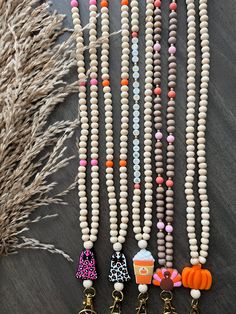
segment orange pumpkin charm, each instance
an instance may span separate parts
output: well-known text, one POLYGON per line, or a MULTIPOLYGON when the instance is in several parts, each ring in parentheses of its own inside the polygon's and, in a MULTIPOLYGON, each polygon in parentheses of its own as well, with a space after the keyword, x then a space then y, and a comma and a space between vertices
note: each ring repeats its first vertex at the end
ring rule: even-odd
POLYGON ((210 271, 206 269, 202 269, 200 265, 195 265, 191 267, 186 267, 183 269, 182 276, 182 283, 184 287, 192 289, 201 290, 208 290, 211 288, 212 284, 212 276, 210 271))

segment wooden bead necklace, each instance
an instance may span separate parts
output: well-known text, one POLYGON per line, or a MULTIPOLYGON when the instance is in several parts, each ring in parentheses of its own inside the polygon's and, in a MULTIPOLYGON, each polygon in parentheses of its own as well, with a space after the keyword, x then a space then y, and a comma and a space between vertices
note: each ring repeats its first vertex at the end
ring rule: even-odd
POLYGON ((89 102, 90 112, 90 122, 88 116, 88 106, 86 98, 86 85, 88 80, 86 75, 86 71, 84 57, 84 53, 83 30, 81 24, 78 4, 77 0, 71 0, 72 12, 72 16, 76 39, 76 56, 78 69, 79 89, 79 105, 78 109, 81 123, 81 132, 79 140, 78 192, 80 207, 80 226, 82 234, 82 238, 84 249, 80 255, 78 268, 76 273, 76 277, 83 280, 83 285, 85 289, 84 294, 85 294, 84 307, 79 313, 95 313, 93 303, 93 299, 95 295, 95 290, 93 287, 93 281, 97 279, 97 275, 95 258, 92 249, 97 238, 99 223, 99 177, 98 154, 98 124, 99 120, 98 113, 98 67, 96 43, 97 39, 97 9, 96 0, 89 0, 90 7, 89 8, 90 13, 89 22, 89 52, 90 62, 89 66, 90 70, 89 77, 90 89, 90 98, 89 102), (89 227, 88 216, 88 206, 86 189, 88 158, 88 145, 89 135, 91 142, 91 156, 90 160, 91 168, 91 227, 89 227))
POLYGON ((199 6, 198 6, 200 22, 201 56, 201 72, 200 99, 198 111, 197 138, 197 148, 194 133, 196 128, 195 124, 196 110, 196 24, 195 0, 186 0, 187 10, 188 35, 187 46, 188 57, 187 74, 187 108, 186 117, 187 125, 186 129, 187 163, 187 168, 185 182, 185 192, 187 204, 186 213, 187 211, 187 230, 190 248, 190 262, 193 267, 185 267, 182 273, 182 278, 183 286, 191 289, 192 303, 190 313, 199 313, 198 304, 198 300, 201 295, 200 290, 207 290, 211 288, 212 282, 212 276, 209 270, 201 268, 206 263, 206 259, 208 255, 210 223, 210 213, 207 191, 207 175, 206 152, 205 147, 206 139, 205 135, 206 129, 206 121, 208 101, 208 90, 210 62, 210 54, 208 28, 207 0, 199 0, 199 6), (196 160, 198 165, 198 190, 201 207, 201 224, 202 228, 201 237, 200 252, 198 245, 195 227, 195 201, 193 187, 195 172, 195 166, 196 160), (195 148, 197 151, 197 159, 195 155, 195 148))
POLYGON ((169 18, 169 36, 168 41, 169 45, 168 54, 169 52, 168 87, 168 99, 166 119, 167 129, 167 144, 166 177, 164 176, 163 153, 164 153, 162 141, 163 137, 162 130, 163 126, 162 119, 162 101, 161 96, 162 92, 161 87, 161 27, 162 23, 161 4, 161 0, 155 1, 154 22, 154 37, 155 41, 154 48, 154 96, 154 119, 156 132, 155 137, 156 141, 155 145, 156 181, 156 206, 158 223, 157 224, 157 240, 158 262, 161 267, 156 270, 153 279, 153 284, 162 288, 161 297, 164 302, 164 309, 163 313, 176 313, 171 301, 173 297, 172 290, 176 287, 181 286, 181 276, 176 269, 173 268, 173 229, 174 201, 173 180, 175 172, 174 161, 175 151, 174 143, 175 139, 174 135, 175 129, 175 102, 176 94, 175 90, 176 84, 176 46, 177 18, 177 4, 175 0, 171 0, 169 6, 170 11, 169 18), (167 188, 164 188, 164 180, 167 188))
POLYGON ((111 263, 109 275, 109 279, 114 285, 114 290, 112 294, 113 298, 113 303, 110 309, 111 313, 120 313, 121 303, 123 299, 123 295, 124 283, 131 279, 128 272, 126 258, 122 250, 126 238, 129 218, 128 203, 127 158, 129 111, 129 89, 128 85, 129 75, 129 56, 130 52, 129 43, 129 8, 128 1, 122 0, 121 3, 121 44, 122 48, 121 65, 121 120, 120 143, 120 158, 119 165, 120 179, 119 183, 120 187, 120 193, 119 202, 117 200, 114 183, 114 170, 113 166, 114 152, 113 123, 113 107, 112 94, 110 85, 109 64, 109 8, 108 1, 101 1, 101 18, 102 36, 104 40, 102 44, 101 59, 102 83, 103 87, 105 110, 106 147, 106 181, 109 205, 110 213, 110 242, 112 243, 114 252, 111 258, 111 263), (120 214, 120 224, 118 224, 118 211, 120 214))
POLYGON ((140 101, 139 66, 139 47, 138 43, 139 27, 139 4, 137 0, 131 0, 132 50, 133 74, 134 83, 133 84, 133 154, 134 179, 134 183, 132 209, 133 229, 140 250, 133 258, 134 271, 140 294, 138 298, 138 306, 136 310, 137 313, 146 313, 146 305, 148 298, 148 285, 151 284, 154 266, 154 259, 151 253, 146 249, 150 238, 152 222, 153 191, 151 158, 152 156, 152 111, 153 101, 152 97, 153 89, 153 26, 154 0, 146 0, 145 35, 146 46, 145 53, 145 84, 144 88, 145 92, 144 99, 144 183, 145 204, 144 209, 144 225, 142 229, 141 224, 140 214, 141 200, 141 182, 140 178, 141 174, 140 167, 140 141, 139 137, 140 133, 140 124, 139 120, 140 110, 139 99, 140 101))

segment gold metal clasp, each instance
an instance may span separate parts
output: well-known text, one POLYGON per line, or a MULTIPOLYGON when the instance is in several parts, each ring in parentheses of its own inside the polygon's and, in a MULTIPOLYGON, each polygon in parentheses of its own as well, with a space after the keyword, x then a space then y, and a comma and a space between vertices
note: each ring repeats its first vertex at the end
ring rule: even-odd
POLYGON ((120 291, 114 290, 112 294, 113 299, 113 303, 111 307, 110 308, 110 313, 113 314, 121 314, 121 303, 123 300, 123 293, 120 291))
POLYGON ((172 304, 173 295, 172 292, 168 291, 164 291, 164 289, 161 293, 161 298, 164 302, 163 314, 177 314, 177 313, 173 305, 172 304))
POLYGON ((136 309, 136 314, 148 314, 147 310, 147 306, 148 294, 146 293, 140 293, 138 297, 138 307, 136 309))
POLYGON ((198 300, 194 299, 193 298, 191 305, 191 307, 190 314, 200 314, 199 306, 198 304, 198 300))
POLYGON ((83 303, 84 307, 79 313, 80 314, 97 314, 97 313, 94 309, 93 300, 96 294, 96 292, 94 288, 89 288, 84 291, 84 299, 83 303))

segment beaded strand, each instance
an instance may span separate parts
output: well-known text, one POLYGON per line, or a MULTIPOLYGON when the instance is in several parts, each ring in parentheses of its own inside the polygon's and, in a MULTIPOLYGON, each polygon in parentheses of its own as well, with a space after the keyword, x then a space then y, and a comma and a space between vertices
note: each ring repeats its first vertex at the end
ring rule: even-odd
POLYGON ((164 181, 163 156, 163 145, 162 143, 163 135, 161 131, 162 127, 162 112, 161 95, 162 91, 160 86, 161 80, 161 58, 160 54, 161 48, 160 42, 161 36, 161 1, 156 1, 155 4, 156 5, 155 16, 157 28, 155 28, 155 34, 156 42, 154 46, 154 66, 155 64, 154 73, 155 78, 154 81, 155 85, 154 94, 155 95, 154 102, 154 117, 156 133, 155 135, 156 141, 155 146, 156 172, 157 176, 156 180, 157 186, 156 191, 158 224, 157 225, 158 231, 157 235, 158 239, 158 264, 171 268, 173 267, 173 238, 172 234, 173 230, 172 222, 173 224, 174 206, 173 204, 174 200, 173 182, 174 174, 174 162, 175 150, 174 143, 175 139, 174 135, 175 129, 175 100, 176 94, 175 90, 176 84, 176 56, 175 58, 176 49, 175 45, 176 43, 177 15, 176 11, 177 7, 176 1, 171 1, 169 8, 170 9, 169 20, 169 36, 168 40, 169 46, 168 86, 169 90, 168 95, 169 100, 168 102, 166 120, 167 118, 167 130, 168 134, 167 139, 167 155, 166 174, 167 178, 166 183, 166 192, 163 186, 164 181), (164 193, 166 193, 164 202, 164 193), (164 223, 164 218, 167 224, 164 223))
POLYGON ((186 211, 187 221, 187 230, 189 241, 190 254, 192 267, 185 267, 182 274, 183 278, 183 285, 191 289, 191 295, 193 299, 192 304, 192 310, 198 310, 198 300, 201 295, 200 290, 207 290, 211 288, 212 278, 210 271, 206 269, 202 269, 202 265, 206 263, 208 254, 210 230, 210 212, 207 191, 207 174, 206 151, 205 147, 206 139, 205 137, 208 100, 208 92, 210 61, 210 51, 209 44, 208 23, 207 0, 199 0, 200 35, 201 43, 201 72, 200 99, 198 111, 197 138, 197 148, 194 133, 195 130, 196 102, 196 12, 194 0, 186 0, 187 10, 188 35, 187 46, 188 57, 187 62, 187 106, 186 119, 187 123, 186 130, 186 144, 187 150, 186 154, 187 162, 187 168, 185 180, 185 190, 187 205, 186 211), (196 160, 198 165, 198 190, 201 207, 201 222, 202 230, 199 250, 195 227, 195 201, 193 187, 195 172, 195 166, 196 160), (196 279, 192 283, 188 279, 189 274, 193 274, 196 279), (197 158, 195 154, 195 148, 197 151, 197 158))
POLYGON ((110 241, 113 245, 114 252, 111 258, 111 264, 109 280, 114 283, 114 288, 113 295, 114 303, 110 310, 117 309, 123 299, 124 282, 130 280, 125 256, 122 252, 122 248, 126 238, 129 218, 128 206, 127 202, 128 194, 127 169, 128 124, 129 122, 129 89, 128 85, 129 75, 129 56, 130 52, 129 43, 129 19, 128 21, 129 10, 128 1, 122 0, 121 3, 121 44, 122 48, 121 65, 121 120, 120 143, 120 159, 119 163, 120 181, 120 192, 119 201, 117 201, 114 180, 114 171, 113 167, 114 153, 113 122, 113 108, 112 93, 110 85, 109 64, 109 6, 108 1, 101 1, 101 8, 102 37, 106 38, 102 44, 102 53, 101 61, 102 81, 104 97, 105 111, 106 147, 106 181, 110 213, 110 241), (122 218, 118 225, 118 210, 122 218))
MULTIPOLYGON (((151 155, 152 139, 152 94, 153 60, 152 56, 153 38, 153 17, 152 17, 154 5, 152 0, 147 0, 146 17, 146 33, 145 38, 146 42, 145 67, 145 79, 144 118, 144 172, 145 190, 144 227, 140 228, 140 214, 141 188, 139 176, 134 173, 134 193, 132 206, 133 210, 133 223, 134 227, 133 230, 140 249, 146 249, 148 243, 147 242, 150 238, 150 234, 152 222, 152 181, 151 155)), ((133 133, 136 141, 140 132, 136 132, 137 128, 136 129, 137 123, 133 120, 133 133)), ((136 108, 138 108, 136 100, 134 101, 134 118, 136 117, 136 113, 139 112, 136 108)), ((133 57, 132 60, 134 61, 138 59, 134 58, 138 51, 136 47, 132 52, 133 57)), ((139 164, 140 162, 139 157, 134 159, 134 164, 139 164)), ((136 79, 133 86, 139 86, 136 79)), ((134 72, 134 78, 136 75, 137 71, 134 72)), ((135 63, 133 68, 138 66, 135 63)), ((138 46, 137 43, 132 46, 138 46)), ((134 99, 136 96, 134 90, 134 99)), ((138 1, 130 1, 134 3, 138 1)), ((136 150, 136 145, 133 146, 136 150)), ((133 156, 139 156, 139 154, 133 156)))
POLYGON ((89 0, 90 5, 89 8, 90 13, 89 22, 89 45, 90 67, 89 81, 90 85, 90 122, 88 116, 88 108, 86 96, 86 89, 87 80, 84 57, 84 53, 83 30, 81 24, 79 10, 79 5, 77 0, 71 0, 72 12, 72 17, 74 26, 76 42, 76 57, 78 70, 79 88, 79 105, 78 109, 81 123, 81 130, 79 140, 79 148, 78 152, 79 156, 78 179, 78 192, 80 208, 80 226, 82 234, 82 238, 84 249, 81 253, 78 268, 76 273, 76 277, 82 279, 85 290, 85 299, 89 295, 93 297, 95 294, 95 290, 93 287, 93 281, 97 279, 95 259, 92 249, 97 238, 99 223, 99 178, 98 155, 98 124, 99 120, 98 115, 98 83, 97 79, 98 67, 96 43, 97 39, 97 33, 96 29, 97 19, 97 11, 96 0, 89 0), (86 188, 88 157, 88 149, 89 131, 90 129, 91 149, 91 157, 90 161, 91 167, 91 225, 89 228, 88 215, 88 208, 86 188))
POLYGON ((136 313, 146 306, 148 286, 151 282, 154 264, 154 259, 149 251, 146 250, 150 236, 152 221, 153 191, 151 158, 152 156, 152 112, 153 74, 153 24, 154 0, 146 0, 145 33, 145 40, 146 44, 145 53, 145 63, 144 106, 144 153, 143 157, 144 163, 144 196, 145 200, 144 211, 144 226, 141 227, 140 207, 141 203, 140 156, 140 141, 139 137, 140 133, 139 117, 140 113, 140 107, 139 102, 140 98, 139 71, 140 69, 138 65, 139 57, 138 34, 139 36, 139 5, 137 0, 131 0, 132 47, 133 77, 134 81, 133 86, 133 134, 134 138, 133 143, 134 184, 132 208, 133 230, 140 250, 133 258, 136 281, 140 293, 139 298, 139 305, 136 313), (143 276, 140 270, 144 264, 147 264, 148 275, 143 276))
POLYGON ((175 100, 176 94, 175 90, 176 84, 176 59, 175 55, 176 51, 177 11, 177 5, 176 1, 171 0, 169 6, 169 36, 168 40, 169 46, 168 51, 169 55, 168 62, 168 102, 166 112, 167 135, 166 160, 166 177, 164 174, 164 166, 163 161, 164 155, 162 139, 163 140, 162 106, 161 71, 161 38, 162 14, 161 7, 162 3, 159 0, 155 2, 154 21, 154 37, 155 41, 154 48, 154 96, 154 119, 156 132, 155 137, 156 141, 155 145, 156 181, 156 206, 158 223, 157 224, 157 240, 158 262, 161 267, 157 269, 153 277, 153 284, 162 288, 161 297, 164 302, 164 309, 175 313, 175 310, 171 303, 173 297, 172 292, 173 288, 181 286, 181 277, 177 270, 173 268, 173 234, 174 198, 174 190, 173 192, 175 169, 174 164, 175 150, 174 143, 175 139, 174 135, 175 129, 175 100), (165 182, 166 188, 163 187, 165 182))
POLYGON ((157 225, 158 231, 157 235, 158 259, 158 263, 162 266, 164 266, 166 261, 165 256, 165 235, 164 231, 165 227, 164 221, 165 215, 164 188, 163 185, 164 181, 163 146, 162 141, 163 137, 162 130, 163 125, 162 122, 162 107, 161 92, 162 94, 161 85, 161 32, 162 22, 161 5, 161 1, 155 1, 154 22, 154 38, 155 42, 154 47, 154 108, 154 124, 156 132, 155 135, 155 155, 156 181, 156 206, 158 223, 157 225))
POLYGON ((167 119, 167 130, 168 134, 167 139, 167 155, 166 174, 167 178, 166 185, 166 196, 165 200, 166 204, 166 215, 165 219, 167 224, 165 228, 166 234, 165 240, 166 242, 166 267, 171 268, 173 267, 173 225, 172 227, 174 212, 174 193, 173 188, 174 184, 173 180, 175 173, 175 169, 174 165, 175 159, 175 148, 174 143, 175 139, 174 135, 175 129, 175 102, 176 94, 175 90, 176 84, 176 46, 175 48, 176 41, 177 19, 177 11, 176 13, 177 6, 176 1, 172 0, 169 7, 170 11, 169 18, 169 36, 168 40, 169 46, 168 53, 169 51, 169 59, 168 57, 169 64, 168 69, 169 67, 168 86, 169 90, 168 95, 169 100, 168 103, 166 119, 167 119))

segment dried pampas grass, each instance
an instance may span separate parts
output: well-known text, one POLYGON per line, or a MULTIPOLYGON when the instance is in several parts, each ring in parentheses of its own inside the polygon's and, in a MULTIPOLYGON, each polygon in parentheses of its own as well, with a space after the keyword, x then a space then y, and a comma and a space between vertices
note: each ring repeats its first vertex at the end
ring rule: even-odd
POLYGON ((47 3, 42 4, 36 0, 0 0, 0 136, 0 255, 7 255, 15 252, 20 248, 33 248, 44 249, 54 253, 60 253, 70 260, 69 256, 52 245, 42 244, 37 240, 23 236, 22 233, 29 229, 29 224, 52 216, 40 217, 33 220, 29 215, 41 206, 62 202, 62 198, 74 185, 69 186, 66 191, 56 195, 53 191, 57 183, 53 182, 49 183, 49 176, 68 164, 70 158, 64 157, 66 140, 71 137, 79 121, 60 121, 48 126, 48 118, 58 104, 62 102, 71 93, 77 91, 77 83, 69 84, 63 79, 69 72, 74 63, 74 59, 71 53, 72 44, 70 40, 61 44, 56 44, 59 35, 63 33, 62 25, 63 21, 63 15, 49 13, 49 7, 47 3))

